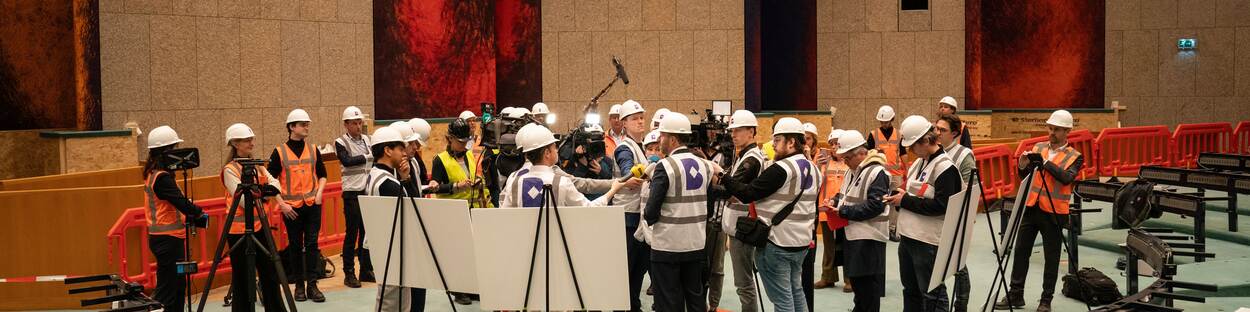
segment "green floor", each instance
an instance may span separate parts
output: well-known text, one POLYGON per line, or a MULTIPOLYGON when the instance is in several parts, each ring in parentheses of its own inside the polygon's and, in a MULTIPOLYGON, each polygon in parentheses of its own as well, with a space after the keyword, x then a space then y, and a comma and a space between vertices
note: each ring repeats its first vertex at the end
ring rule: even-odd
MULTIPOLYGON (((1223 213, 1224 202, 1213 203, 1207 216, 1210 252, 1216 253, 1216 257, 1203 263, 1195 263, 1192 258, 1177 258, 1180 273, 1176 280, 1217 284, 1222 288, 1218 293, 1189 293, 1209 298, 1206 303, 1177 302, 1176 306, 1189 311, 1235 311, 1240 307, 1250 307, 1250 273, 1245 273, 1250 261, 1250 210, 1243 210, 1244 215, 1238 220, 1242 228, 1240 232, 1227 232, 1227 215, 1223 213)), ((1081 238, 1079 253, 1082 267, 1095 267, 1115 279, 1123 290, 1125 280, 1114 265, 1120 253, 1115 245, 1124 241, 1125 231, 1109 229, 1110 215, 1109 209, 1105 211, 1085 216, 1083 223, 1087 231, 1081 238)), ((968 265, 973 283, 971 311, 979 311, 980 305, 985 302, 996 267, 986 224, 986 215, 977 218, 975 237, 968 265)), ((298 304, 301 311, 359 311, 372 309, 376 288, 367 287, 358 289, 341 288, 327 292, 327 302, 319 304, 308 302, 298 304)), ((849 311, 852 307, 852 294, 843 293, 837 288, 816 290, 816 311, 849 311)), ((1028 305, 1022 310, 1031 312, 1035 307, 1040 288, 1042 260, 1039 246, 1030 259, 1030 277, 1025 294, 1028 305)), ((887 293, 883 301, 882 311, 902 311, 901 286, 897 274, 887 273, 887 293)), ((720 307, 725 310, 738 311, 740 306, 732 285, 732 272, 726 272, 726 282, 720 307)), ((1160 219, 1150 221, 1149 227, 1168 227, 1183 230, 1192 225, 1192 220, 1166 215, 1160 219)), ((427 300, 427 311, 452 311, 443 293, 431 291, 427 300)), ((1083 311, 1087 308, 1083 303, 1058 295, 1053 304, 1055 311, 1083 311)), ((897 244, 890 243, 887 250, 889 272, 897 272, 897 244)), ((221 305, 220 300, 208 303, 209 311, 227 311, 221 305)), ((1087 208, 1109 208, 1109 203, 1087 203, 1087 208)), ((461 311, 478 311, 477 305, 456 307, 461 311)), ((1153 278, 1143 277, 1139 282, 1145 286, 1153 282, 1153 278)), ((990 213, 994 225, 999 226, 997 213, 990 213)), ((651 306, 651 297, 643 296, 644 306, 651 306)), ((1068 267, 1066 257, 1060 269, 1068 267)), ((1246 204, 1250 197, 1243 197, 1242 202, 1246 204)), ((772 311, 769 303, 765 311, 772 311)), ((1062 289, 1060 282, 1055 289, 1062 289)))

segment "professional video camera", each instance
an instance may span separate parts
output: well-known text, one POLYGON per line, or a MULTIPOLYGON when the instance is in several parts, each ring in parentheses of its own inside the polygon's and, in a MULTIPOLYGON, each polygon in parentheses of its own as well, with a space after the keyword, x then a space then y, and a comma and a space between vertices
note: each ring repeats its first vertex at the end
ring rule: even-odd
POLYGON ((719 153, 723 155, 733 155, 734 148, 731 135, 727 129, 731 106, 730 101, 713 101, 713 108, 705 110, 704 118, 697 124, 690 126, 693 133, 692 143, 691 146, 705 149, 709 148, 714 149, 719 153))
POLYGON ((499 149, 500 153, 507 156, 520 156, 520 151, 516 145, 515 136, 522 126, 531 122, 528 118, 520 119, 511 118, 506 116, 498 116, 501 118, 487 118, 487 116, 494 116, 494 114, 488 114, 487 106, 490 103, 483 103, 483 120, 481 125, 482 133, 482 143, 484 147, 494 149, 499 149))

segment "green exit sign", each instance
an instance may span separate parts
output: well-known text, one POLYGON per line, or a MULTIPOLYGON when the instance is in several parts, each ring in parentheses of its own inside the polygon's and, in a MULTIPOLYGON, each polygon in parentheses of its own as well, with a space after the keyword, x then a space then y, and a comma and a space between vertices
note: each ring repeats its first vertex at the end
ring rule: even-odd
POLYGON ((1190 38, 1183 38, 1178 40, 1177 44, 1178 50, 1192 50, 1196 48, 1196 39, 1190 38))

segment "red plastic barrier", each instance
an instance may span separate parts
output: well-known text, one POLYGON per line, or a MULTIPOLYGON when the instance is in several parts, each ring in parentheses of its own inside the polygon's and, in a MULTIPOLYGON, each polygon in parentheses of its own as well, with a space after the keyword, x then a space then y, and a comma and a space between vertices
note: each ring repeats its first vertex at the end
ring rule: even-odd
POLYGON ((1250 121, 1240 121, 1237 125, 1234 131, 1234 151, 1243 154, 1250 154, 1250 121))
POLYGON ((1005 197, 1014 196, 1015 188, 1019 181, 1016 172, 1016 158, 1006 143, 997 145, 985 146, 974 149, 974 154, 982 183, 983 197, 987 202, 1005 197))
MULTIPOLYGON (((147 225, 144 215, 143 206, 126 210, 118 219, 106 235, 110 245, 110 260, 118 265, 118 274, 128 281, 139 283, 150 289, 155 286, 155 259, 150 252, 147 239, 147 225), (139 254, 140 272, 130 272, 131 252, 139 254), (128 235, 137 235, 140 246, 128 246, 128 235)), ((198 272, 192 275, 193 280, 199 280, 207 277, 212 261, 211 255, 214 251, 228 211, 224 198, 213 198, 194 202, 209 216, 209 227, 198 230, 198 235, 188 237, 188 243, 199 268, 198 272)), ((342 220, 341 182, 326 183, 323 193, 323 208, 322 229, 319 236, 319 244, 323 250, 330 247, 339 246, 343 243, 345 229, 342 220)), ((283 222, 271 222, 270 226, 274 229, 274 240, 279 250, 284 249, 287 243, 283 222)), ((231 273, 230 260, 227 254, 218 268, 218 277, 227 276, 231 273)), ((280 212, 275 210, 269 220, 281 220, 280 212)))
POLYGON ((1197 159, 1201 152, 1235 153, 1232 143, 1233 129, 1230 123, 1203 123, 1201 124, 1182 124, 1177 127, 1172 137, 1173 150, 1172 159, 1173 165, 1186 168, 1195 168, 1197 159))
POLYGON ((1099 176, 1136 176, 1140 167, 1147 165, 1156 165, 1171 166, 1169 149, 1172 135, 1166 126, 1142 126, 1140 127, 1112 128, 1104 129, 1096 139, 1094 147, 1099 176))
MULTIPOLYGON (((1074 148, 1084 156, 1084 163, 1078 179, 1082 180, 1095 178, 1098 176, 1098 172, 1094 142, 1095 138, 1090 130, 1086 129, 1080 129, 1069 133, 1068 138, 1068 144, 1074 148)), ((1044 142, 1048 140, 1048 136, 1042 136, 1026 139, 1021 141, 1016 150, 1014 155, 1018 156, 1023 153, 1032 149, 1038 143, 1044 142)))

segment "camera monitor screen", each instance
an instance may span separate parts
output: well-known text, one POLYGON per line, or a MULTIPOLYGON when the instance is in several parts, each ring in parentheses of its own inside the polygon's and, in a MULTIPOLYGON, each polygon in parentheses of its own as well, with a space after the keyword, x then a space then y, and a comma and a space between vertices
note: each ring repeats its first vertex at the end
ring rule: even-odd
POLYGON ((731 101, 713 101, 713 115, 720 116, 730 116, 732 112, 731 109, 731 101))

